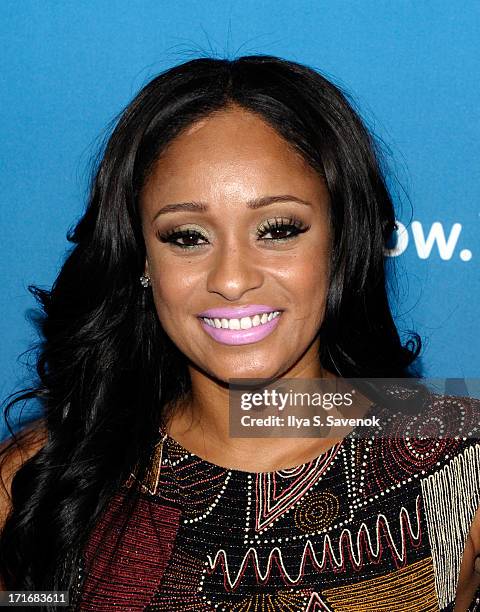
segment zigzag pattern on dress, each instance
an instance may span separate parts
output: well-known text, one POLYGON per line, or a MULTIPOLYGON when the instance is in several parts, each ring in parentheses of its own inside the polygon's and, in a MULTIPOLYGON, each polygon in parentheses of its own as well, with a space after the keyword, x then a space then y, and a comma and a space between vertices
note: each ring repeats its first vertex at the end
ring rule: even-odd
POLYGON ((421 538, 420 496, 416 497, 416 529, 413 529, 408 510, 403 505, 399 512, 399 520, 401 539, 400 547, 397 546, 392 535, 388 519, 382 513, 377 516, 375 534, 372 538, 368 526, 363 522, 356 532, 356 538, 348 528, 344 528, 340 534, 336 547, 332 542, 330 535, 325 535, 323 541, 323 551, 319 552, 314 550, 311 540, 307 540, 299 560, 297 576, 293 576, 288 573, 283 560, 281 548, 277 546, 272 549, 268 557, 265 570, 261 570, 257 551, 255 547, 250 547, 243 556, 237 573, 233 578, 228 559, 228 553, 223 549, 218 550, 214 557, 206 555, 211 573, 220 567, 226 583, 232 591, 238 587, 251 559, 259 584, 267 584, 274 565, 278 567, 286 584, 293 585, 301 583, 308 557, 310 558, 313 566, 319 573, 329 568, 329 561, 335 571, 346 571, 348 560, 352 567, 357 570, 363 566, 365 553, 377 561, 381 560, 385 546, 390 550, 396 566, 401 567, 406 563, 407 536, 412 541, 414 546, 420 544, 421 538), (348 551, 347 555, 343 552, 348 551))

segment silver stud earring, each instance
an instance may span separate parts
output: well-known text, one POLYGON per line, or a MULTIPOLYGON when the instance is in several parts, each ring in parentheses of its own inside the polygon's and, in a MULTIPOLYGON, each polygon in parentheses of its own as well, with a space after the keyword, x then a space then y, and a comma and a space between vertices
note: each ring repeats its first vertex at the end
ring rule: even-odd
POLYGON ((146 275, 142 275, 140 278, 140 282, 143 288, 146 288, 150 286, 151 284, 151 278, 146 275))

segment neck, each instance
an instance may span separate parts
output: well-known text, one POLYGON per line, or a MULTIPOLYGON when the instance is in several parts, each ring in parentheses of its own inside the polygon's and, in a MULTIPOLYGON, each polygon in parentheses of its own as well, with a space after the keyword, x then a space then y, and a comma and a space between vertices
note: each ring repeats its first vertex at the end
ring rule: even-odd
MULTIPOLYGON (((262 438, 238 438, 230 437, 229 415, 229 389, 228 385, 207 376, 193 366, 190 371, 192 386, 191 395, 180 405, 176 406, 166 427, 168 434, 186 449, 204 459, 221 466, 248 471, 272 471, 277 469, 293 467, 306 462, 325 452, 342 439, 342 437, 320 438, 294 438, 290 437, 262 438)), ((315 354, 315 358, 284 374, 281 378, 326 378, 337 379, 335 375, 322 368, 315 354)))

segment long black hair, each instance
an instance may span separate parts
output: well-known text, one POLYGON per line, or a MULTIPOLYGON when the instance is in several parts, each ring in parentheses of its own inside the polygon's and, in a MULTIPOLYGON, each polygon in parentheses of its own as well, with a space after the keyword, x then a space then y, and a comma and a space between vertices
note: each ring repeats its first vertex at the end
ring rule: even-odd
POLYGON ((191 391, 186 359, 163 331, 156 313, 151 290, 144 291, 139 281, 146 255, 139 217, 138 197, 154 162, 172 139, 196 120, 234 104, 257 114, 283 136, 323 178, 330 194, 333 237, 330 283, 324 320, 320 330, 320 360, 323 367, 343 377, 412 377, 422 341, 414 332, 404 346, 392 318, 386 291, 385 250, 395 227, 395 215, 377 144, 347 97, 338 87, 308 66, 271 56, 255 55, 232 60, 200 58, 177 65, 150 81, 121 114, 98 164, 85 214, 67 237, 73 245, 50 291, 29 286, 41 307, 36 384, 7 403, 6 415, 16 402, 37 398, 42 404, 48 441, 16 474, 12 486, 13 508, 0 538, 0 572, 8 589, 71 589, 79 557, 90 532, 110 499, 133 469, 144 475, 166 409, 191 391))

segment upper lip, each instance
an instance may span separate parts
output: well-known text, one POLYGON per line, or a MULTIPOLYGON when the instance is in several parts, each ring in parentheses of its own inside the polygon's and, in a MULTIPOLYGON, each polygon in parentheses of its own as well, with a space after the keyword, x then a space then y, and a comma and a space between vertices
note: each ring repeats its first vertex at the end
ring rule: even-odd
POLYGON ((208 309, 198 314, 197 317, 214 318, 240 318, 257 314, 270 313, 270 312, 281 311, 281 309, 265 305, 258 305, 253 304, 237 307, 221 307, 208 309))

